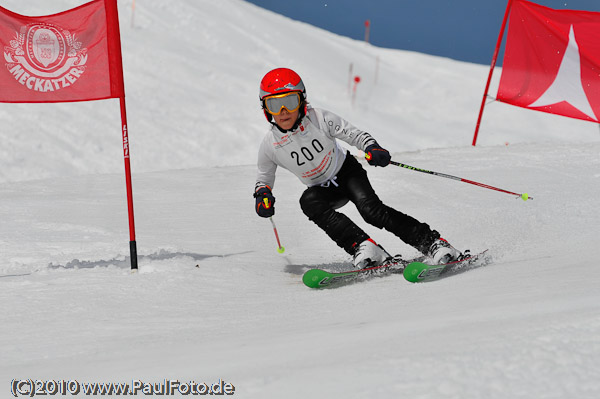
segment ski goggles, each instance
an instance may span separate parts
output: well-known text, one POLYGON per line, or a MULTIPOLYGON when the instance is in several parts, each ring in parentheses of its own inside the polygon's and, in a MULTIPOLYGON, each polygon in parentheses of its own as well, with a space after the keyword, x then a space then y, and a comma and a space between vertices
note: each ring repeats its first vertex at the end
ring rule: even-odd
POLYGON ((289 113, 294 112, 300 108, 301 102, 300 92, 290 92, 282 94, 266 97, 264 99, 265 109, 272 115, 279 115, 284 107, 289 113))

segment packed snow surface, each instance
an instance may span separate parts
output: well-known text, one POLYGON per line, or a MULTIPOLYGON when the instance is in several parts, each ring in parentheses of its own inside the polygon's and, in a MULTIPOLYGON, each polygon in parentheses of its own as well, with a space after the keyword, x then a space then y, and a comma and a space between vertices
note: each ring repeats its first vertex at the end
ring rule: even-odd
MULTIPOLYGON (((130 274, 128 226, 118 100, 69 104, 0 104, 0 366, 0 397, 10 397, 14 379, 158 384, 167 381, 232 384, 236 398, 600 398, 600 269, 596 257, 600 222, 600 132, 596 124, 516 108, 489 100, 476 148, 470 144, 489 68, 416 53, 372 47, 277 15, 240 0, 137 1, 134 16, 131 0, 119 1, 140 272, 130 274), (304 189, 293 175, 280 169, 274 191, 277 198, 275 221, 286 252, 279 255, 270 222, 255 215, 253 191, 257 147, 268 127, 258 103, 258 83, 268 69, 288 65, 302 74, 312 105, 330 109, 373 134, 398 162, 479 182, 534 197, 527 202, 504 193, 396 167, 376 168, 364 165, 382 201, 429 224, 460 249, 489 250, 494 260, 491 265, 432 283, 410 284, 397 274, 335 289, 313 290, 301 284, 302 273, 312 267, 340 270, 350 268, 350 258, 302 214, 297 201, 304 189), (362 78, 353 101, 349 69, 362 78)), ((85 3, 79 0, 3 0, 1 6, 25 15, 52 14, 85 3)), ((353 207, 341 208, 389 251, 411 257, 417 252, 387 232, 365 224, 353 207)), ((496 70, 490 94, 494 95, 501 70, 496 70)))

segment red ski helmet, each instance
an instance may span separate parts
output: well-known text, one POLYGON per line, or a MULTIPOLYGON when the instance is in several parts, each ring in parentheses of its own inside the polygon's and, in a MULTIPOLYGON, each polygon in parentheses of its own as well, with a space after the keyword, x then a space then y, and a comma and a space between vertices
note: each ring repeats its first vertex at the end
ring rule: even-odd
POLYGON ((301 118, 306 112, 306 90, 302 80, 296 72, 287 68, 277 68, 268 72, 262 79, 260 84, 259 97, 266 119, 273 124, 272 117, 266 109, 264 99, 269 96, 299 91, 303 105, 301 118))
POLYGON ((291 92, 300 92, 303 100, 306 100, 306 90, 301 78, 297 73, 290 69, 286 68, 278 68, 270 71, 264 76, 260 84, 260 89, 259 98, 262 102, 266 96, 281 94, 291 92))

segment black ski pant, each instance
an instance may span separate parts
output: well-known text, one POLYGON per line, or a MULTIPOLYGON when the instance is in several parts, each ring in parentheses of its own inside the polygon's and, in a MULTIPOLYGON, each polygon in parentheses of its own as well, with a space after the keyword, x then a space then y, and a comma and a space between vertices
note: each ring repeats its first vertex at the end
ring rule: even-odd
POLYGON ((343 249, 350 254, 354 254, 354 247, 370 237, 365 232, 344 214, 335 211, 350 201, 354 203, 360 214, 366 222, 379 228, 388 230, 406 243, 414 247, 422 253, 426 253, 431 244, 440 236, 438 232, 430 229, 429 225, 420 222, 412 217, 383 204, 373 189, 368 179, 366 171, 356 159, 348 153, 341 169, 335 178, 330 181, 326 186, 314 186, 306 189, 300 199, 300 205, 305 215, 318 226, 343 249))

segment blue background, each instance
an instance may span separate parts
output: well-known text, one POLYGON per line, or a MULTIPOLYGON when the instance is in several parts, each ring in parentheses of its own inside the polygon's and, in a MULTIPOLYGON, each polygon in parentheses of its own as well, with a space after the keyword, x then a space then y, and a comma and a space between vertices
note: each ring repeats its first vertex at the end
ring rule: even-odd
MULTIPOLYGON (((365 40, 365 20, 371 20, 370 41, 375 46, 416 51, 471 62, 490 65, 492 59, 508 0, 297 0, 246 0, 259 6, 294 19, 305 22, 338 34, 356 39, 365 40)), ((572 9, 594 11, 600 11, 600 0, 539 0, 534 3, 556 9, 572 9)), ((502 51, 498 59, 498 65, 502 64, 502 51)))

